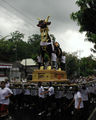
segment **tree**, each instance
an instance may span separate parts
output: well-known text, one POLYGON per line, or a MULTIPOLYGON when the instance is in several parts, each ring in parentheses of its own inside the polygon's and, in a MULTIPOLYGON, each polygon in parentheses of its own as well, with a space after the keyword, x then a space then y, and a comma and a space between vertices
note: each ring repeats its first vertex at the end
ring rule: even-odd
POLYGON ((13 48, 15 48, 13 50, 15 54, 15 58, 16 62, 17 60, 21 60, 27 58, 27 57, 31 57, 31 55, 30 55, 28 50, 28 46, 27 42, 23 41, 24 37, 24 34, 19 32, 20 31, 16 31, 10 34, 12 36, 7 40, 11 43, 9 44, 13 44, 13 48))
POLYGON ((9 35, 11 36, 3 37, 0 39, 0 58, 2 61, 13 62, 19 60, 19 61, 26 58, 31 58, 31 54, 29 50, 29 46, 27 42, 23 41, 24 37, 24 34, 19 32, 20 31, 16 31, 12 33, 9 35))
POLYGON ((12 56, 14 54, 12 50, 13 46, 13 44, 9 44, 9 41, 7 39, 7 35, 6 37, 2 37, 0 40, 0 59, 3 61, 10 61, 11 60, 10 56, 12 56))
POLYGON ((93 56, 88 56, 90 57, 85 57, 80 60, 80 75, 83 76, 87 76, 91 75, 96 74, 96 69, 95 71, 96 67, 96 61, 91 57, 93 56))
POLYGON ((78 72, 79 68, 79 62, 77 56, 76 56, 73 54, 68 54, 67 52, 66 57, 66 70, 68 78, 72 78, 73 77, 78 76, 79 72, 78 74, 79 70, 78 72))
POLYGON ((11 39, 10 37, 9 41, 14 42, 22 41, 24 38, 24 34, 19 32, 20 31, 16 31, 11 33, 10 32, 11 39))
POLYGON ((91 50, 94 52, 96 52, 96 0, 77 0, 76 3, 80 9, 79 11, 78 9, 78 11, 71 14, 71 18, 75 21, 77 21, 77 22, 80 27, 80 32, 82 32, 86 31, 87 40, 92 42, 95 43, 94 47, 95 48, 91 50))
POLYGON ((40 46, 41 36, 38 34, 34 34, 28 37, 29 52, 30 51, 32 53, 31 56, 35 61, 36 57, 36 55, 37 57, 40 52, 40 46))

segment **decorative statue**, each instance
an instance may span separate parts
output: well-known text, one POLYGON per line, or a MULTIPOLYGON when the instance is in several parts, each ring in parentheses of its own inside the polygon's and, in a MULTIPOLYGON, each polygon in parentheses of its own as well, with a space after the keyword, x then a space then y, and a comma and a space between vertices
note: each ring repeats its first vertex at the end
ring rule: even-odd
MULTIPOLYGON (((48 32, 49 32, 48 24, 49 25, 52 23, 47 20, 49 20, 49 16, 46 18, 48 19, 42 20, 39 19, 39 21, 37 25, 39 27, 40 27, 41 38, 40 47, 40 52, 42 59, 43 65, 44 67, 45 60, 44 59, 45 53, 47 53, 49 57, 49 63, 51 66, 52 58, 52 54, 54 58, 52 59, 57 59, 57 57, 59 62, 60 60, 62 55, 62 51, 58 42, 53 42, 53 40, 51 40, 51 38, 48 32), (55 54, 57 55, 54 55, 55 54)), ((56 69, 56 61, 56 60, 52 60, 55 62, 55 64, 53 63, 56 69)))
POLYGON ((48 25, 52 24, 50 23, 52 22, 48 22, 49 16, 48 16, 46 20, 40 20, 39 18, 39 22, 37 26, 40 27, 41 37, 41 41, 46 42, 48 41, 48 35, 49 37, 48 33, 49 29, 48 30, 48 25))
POLYGON ((51 22, 48 22, 49 19, 49 15, 46 20, 40 20, 39 18, 39 24, 38 22, 37 26, 40 27, 41 39, 40 46, 40 50, 42 58, 43 64, 43 66, 45 61, 44 58, 46 52, 49 56, 50 62, 51 64, 51 58, 52 48, 52 44, 53 44, 49 35, 48 32, 49 31, 48 26, 49 24, 50 26, 51 22))

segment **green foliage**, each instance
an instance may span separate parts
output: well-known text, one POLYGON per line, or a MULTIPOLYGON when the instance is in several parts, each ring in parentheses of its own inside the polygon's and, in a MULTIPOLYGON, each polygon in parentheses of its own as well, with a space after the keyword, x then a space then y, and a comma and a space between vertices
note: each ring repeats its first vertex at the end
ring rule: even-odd
POLYGON ((16 31, 10 34, 11 35, 11 39, 10 37, 9 41, 13 42, 17 43, 15 42, 22 41, 24 38, 24 34, 19 32, 20 31, 16 31))
MULTIPOLYGON (((20 31, 16 31, 12 33, 11 32, 11 37, 8 39, 9 43, 9 47, 11 43, 12 45, 13 43, 13 47, 14 49, 13 50, 15 54, 12 56, 16 59, 14 59, 15 61, 24 59, 28 57, 30 55, 26 52, 28 52, 27 48, 28 50, 27 44, 24 40, 23 42, 24 36, 24 34, 19 32, 20 31)), ((13 60, 12 58, 11 60, 13 60)))
MULTIPOLYGON (((96 44, 96 0, 77 0, 76 3, 80 9, 79 11, 78 9, 78 11, 71 14, 71 18, 75 21, 77 21, 78 25, 80 26, 80 30, 78 31, 82 32, 86 31, 86 34, 87 40, 96 44)), ((96 52, 96 45, 94 45, 94 49, 91 50, 94 52, 96 52)))
POLYGON ((86 76, 96 74, 95 70, 96 68, 96 61, 91 57, 93 56, 88 56, 90 57, 85 57, 80 60, 80 73, 82 76, 86 76))
POLYGON ((25 34, 23 34, 18 31, 14 32, 10 34, 10 38, 8 38, 9 36, 1 38, 0 41, 0 58, 2 61, 6 61, 9 62, 7 61, 11 62, 24 59, 25 58, 30 57, 31 56, 28 51, 28 47, 27 43, 23 41, 24 35, 25 34))
POLYGON ((67 74, 69 78, 75 76, 79 75, 78 74, 78 60, 76 56, 72 54, 66 54, 66 68, 67 74))
POLYGON ((29 50, 32 54, 31 58, 32 57, 35 61, 36 59, 36 55, 37 57, 40 52, 40 46, 41 36, 37 34, 34 34, 28 37, 28 39, 29 50))
POLYGON ((93 60, 93 56, 85 57, 80 59, 79 60, 75 54, 70 54, 66 53, 66 70, 68 78, 83 76, 95 75, 96 73, 96 62, 94 58, 93 60))
POLYGON ((10 61, 9 62, 19 61, 26 58, 33 58, 35 60, 37 55, 39 54, 40 50, 40 42, 41 38, 40 35, 36 34, 34 34, 28 37, 28 42, 25 42, 24 39, 24 34, 19 32, 20 31, 16 31, 12 33, 11 32, 10 36, 2 37, 0 40, 0 59, 3 61, 8 61, 6 62, 10 61))

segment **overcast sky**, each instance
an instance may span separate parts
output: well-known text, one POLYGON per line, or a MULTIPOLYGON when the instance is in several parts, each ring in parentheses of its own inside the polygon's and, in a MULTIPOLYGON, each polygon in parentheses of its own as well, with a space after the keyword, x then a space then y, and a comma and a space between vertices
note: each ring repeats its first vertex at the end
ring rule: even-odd
POLYGON ((25 40, 27 40, 27 37, 30 35, 35 34, 33 33, 39 34, 39 28, 36 26, 38 22, 37 18, 45 19, 47 16, 51 16, 50 17, 51 24, 49 28, 50 30, 49 34, 54 34, 55 38, 56 36, 56 41, 58 41, 59 42, 62 49, 64 51, 72 53, 73 52, 79 51, 78 53, 81 57, 88 56, 93 53, 89 49, 93 47, 93 44, 86 41, 84 41, 85 37, 85 33, 79 33, 79 27, 77 24, 77 23, 70 19, 70 15, 71 13, 76 11, 79 9, 76 4, 75 5, 76 0, 0 0, 0 35, 4 36, 7 35, 8 35, 16 30, 17 30, 25 34, 25 40))

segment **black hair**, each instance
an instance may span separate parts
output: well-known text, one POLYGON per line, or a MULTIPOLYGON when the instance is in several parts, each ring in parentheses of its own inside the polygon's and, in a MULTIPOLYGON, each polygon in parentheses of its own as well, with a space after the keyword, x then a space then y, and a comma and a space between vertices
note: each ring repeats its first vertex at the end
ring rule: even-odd
POLYGON ((4 83, 5 85, 5 81, 1 81, 1 85, 2 84, 4 83))
POLYGON ((38 82, 38 86, 39 88, 42 84, 42 82, 38 82))
POLYGON ((52 86, 52 82, 49 82, 49 86, 52 86))
POLYGON ((84 86, 83 84, 82 89, 84 89, 85 91, 86 87, 85 84, 84 86))
POLYGON ((78 91, 78 86, 75 86, 74 91, 76 94, 78 91))

